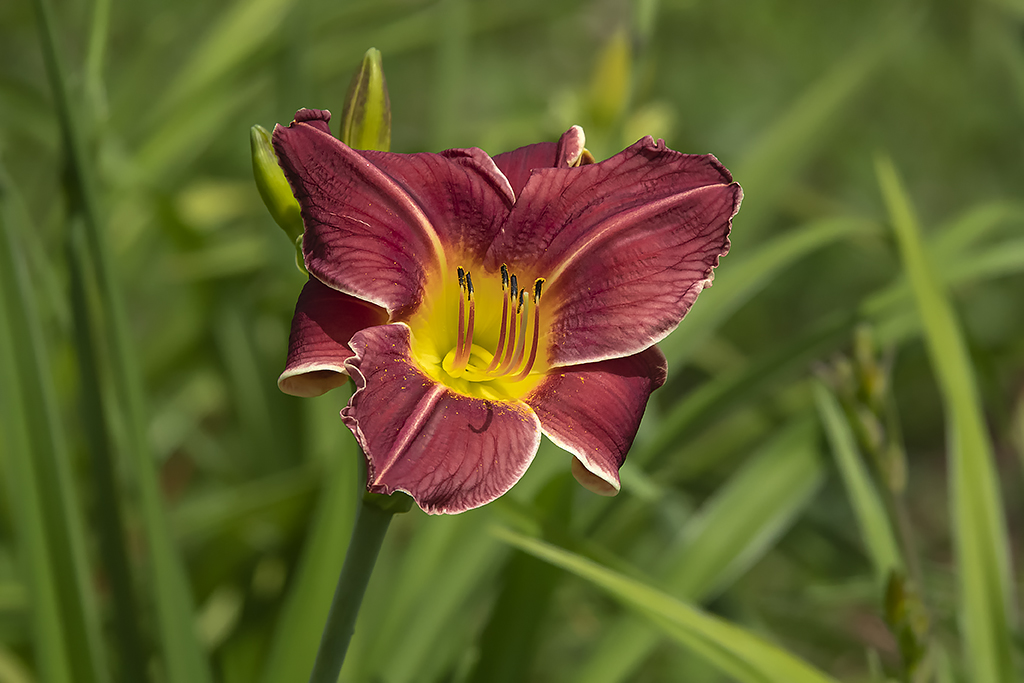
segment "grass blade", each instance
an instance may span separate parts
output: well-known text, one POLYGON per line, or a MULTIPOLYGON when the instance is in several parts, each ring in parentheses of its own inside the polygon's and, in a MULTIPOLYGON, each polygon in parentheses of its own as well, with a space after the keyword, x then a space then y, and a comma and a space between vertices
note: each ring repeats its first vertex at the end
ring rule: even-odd
POLYGON ((276 30, 292 7, 294 0, 258 0, 254 2, 243 0, 235 3, 223 11, 180 72, 165 91, 163 97, 153 110, 164 115, 179 107, 190 107, 193 103, 193 99, 204 92, 274 38, 276 30))
POLYGON ((100 225, 98 199, 92 165, 86 156, 84 142, 67 85, 63 62, 58 52, 53 13, 48 0, 34 0, 42 50, 68 157, 69 183, 84 225, 84 255, 96 280, 99 298, 105 310, 102 321, 111 330, 106 339, 105 360, 111 364, 109 374, 117 396, 117 408, 126 430, 126 451, 135 459, 134 468, 142 504, 141 517, 149 547, 154 593, 163 659, 170 683, 205 683, 212 680, 208 664, 195 636, 191 595, 181 558, 176 552, 162 505, 155 469, 147 436, 141 380, 134 358, 123 301, 113 277, 105 234, 100 225))
MULTIPOLYGON (((556 589, 564 574, 550 564, 524 553, 513 553, 506 563, 501 576, 501 588, 487 624, 482 630, 478 641, 480 653, 473 670, 467 678, 467 683, 513 683, 530 679, 531 671, 541 639, 542 628, 556 589)), ((543 527, 554 533, 564 533, 571 518, 574 481, 566 473, 552 478, 537 497, 536 503, 537 515, 543 527)))
POLYGON ((779 273, 813 252, 845 237, 864 233, 874 227, 870 222, 854 217, 839 217, 810 223, 792 230, 765 243, 749 254, 736 260, 728 259, 717 275, 713 286, 702 292, 698 302, 687 315, 685 321, 659 345, 672 367, 687 360, 696 348, 724 321, 758 292, 779 273))
POLYGON ((948 432, 950 499, 960 590, 959 616, 964 639, 964 652, 972 680, 1001 683, 1018 680, 1013 671, 1010 623, 1011 597, 1009 556, 1002 502, 993 462, 993 452, 973 371, 960 327, 942 284, 934 274, 922 240, 914 210, 892 162, 886 156, 876 159, 876 169, 883 195, 894 226, 902 258, 924 328, 927 347, 942 396, 948 432))
POLYGON ((54 378, 40 314, 42 310, 25 265, 26 259, 13 228, 16 221, 27 232, 29 228, 23 211, 13 212, 14 191, 4 168, 0 167, 0 193, 7 196, 0 209, 5 215, 0 220, 0 268, 12 329, 20 332, 9 340, 17 361, 16 372, 20 373, 20 388, 39 500, 41 505, 61 613, 61 627, 65 632, 69 659, 79 679, 84 683, 110 680, 105 654, 101 644, 102 632, 86 552, 87 542, 78 493, 75 487, 71 457, 56 400, 54 378))
POLYGON ((34 466, 24 404, 13 344, 14 327, 11 323, 8 300, 12 291, 5 282, 0 295, 0 343, 0 421, 3 436, 0 463, 4 468, 11 503, 22 575, 29 589, 31 609, 32 641, 42 679, 55 683, 71 683, 73 668, 68 655, 66 638, 61 625, 61 612, 54 570, 55 564, 50 553, 43 506, 38 490, 38 478, 34 466))
POLYGON ((496 537, 521 550, 542 559, 594 584, 619 601, 649 618, 672 638, 742 683, 836 683, 833 679, 809 664, 736 625, 692 607, 650 586, 611 570, 579 555, 502 527, 497 527, 492 530, 496 537))
POLYGON ((819 414, 834 455, 864 542, 873 565, 880 586, 884 586, 892 570, 903 570, 903 563, 884 504, 864 463, 847 420, 837 399, 821 382, 815 382, 814 391, 819 414))
POLYGON ((651 440, 634 446, 629 457, 634 463, 649 467, 671 449, 688 431, 707 424, 715 417, 731 408, 759 398, 770 384, 804 371, 808 362, 839 345, 856 322, 856 313, 837 311, 794 339, 761 354, 742 366, 724 373, 713 381, 706 382, 667 410, 660 423, 660 428, 651 440))
POLYGON ((333 462, 328 468, 327 482, 320 495, 320 503, 307 537, 306 545, 275 632, 261 679, 262 683, 289 683, 312 669, 334 590, 343 565, 356 512, 360 500, 356 458, 363 456, 356 451, 354 440, 342 433, 343 426, 338 418, 334 395, 311 402, 310 408, 316 423, 311 431, 327 436, 337 447, 330 455, 333 462))
MULTIPOLYGON (((766 552, 811 500, 824 479, 823 463, 816 445, 816 431, 805 421, 784 430, 773 438, 740 469, 687 523, 682 532, 683 542, 668 554, 661 572, 661 584, 673 595, 686 600, 706 601, 724 589, 766 552)), ((650 624, 633 615, 611 625, 593 650, 594 654, 574 678, 581 683, 611 683, 626 680, 655 648, 663 635, 650 624)))
MULTIPOLYGON (((391 643, 393 648, 388 659, 378 669, 381 679, 398 683, 413 683, 420 680, 422 671, 431 667, 436 656, 441 653, 440 647, 446 640, 445 636, 450 630, 450 622, 462 620, 474 594, 479 594, 481 587, 490 585, 505 557, 504 548, 485 531, 489 512, 477 511, 462 515, 458 525, 461 534, 448 547, 441 563, 412 611, 399 638, 391 643)), ((438 523, 440 519, 430 518, 430 525, 438 523)))
POLYGON ((746 155, 734 169, 736 179, 743 184, 746 197, 742 215, 744 230, 735 234, 734 242, 749 241, 762 229, 773 214, 779 198, 785 196, 786 187, 814 154, 823 142, 830 125, 860 91, 893 48, 901 44, 918 23, 907 16, 907 12, 902 8, 886 18, 886 30, 875 32, 810 86, 750 147, 746 155))

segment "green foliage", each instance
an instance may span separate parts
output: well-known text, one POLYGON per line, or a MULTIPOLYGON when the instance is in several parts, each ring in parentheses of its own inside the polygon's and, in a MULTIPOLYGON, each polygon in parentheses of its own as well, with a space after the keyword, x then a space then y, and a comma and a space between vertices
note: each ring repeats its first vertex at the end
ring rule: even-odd
POLYGON ((455 517, 431 518, 416 511, 395 518, 371 579, 341 680, 420 683, 486 681, 864 681, 1010 683, 1022 674, 1017 609, 1019 519, 1024 445, 1024 250, 1020 121, 1024 110, 1024 17, 1019 2, 867 3, 748 3, 428 0, 272 0, 155 4, 36 0, 0 4, 0 558, 0 681, 303 681, 311 669, 359 502, 355 444, 338 417, 345 390, 307 401, 277 392, 294 301, 306 277, 294 269, 295 242, 276 228, 253 181, 246 130, 289 122, 299 107, 331 108, 339 128, 349 79, 371 45, 384 57, 391 111, 391 150, 403 153, 473 145, 494 153, 556 136, 578 122, 598 160, 650 133, 683 152, 715 153, 745 188, 729 254, 681 327, 664 342, 670 380, 652 399, 615 499, 592 497, 568 478, 569 456, 546 441, 523 482, 491 506, 455 517), (864 328, 878 346, 866 353, 864 328))
POLYGON ((1008 683, 1016 678, 1011 653, 1009 615, 1012 609, 1008 544, 1002 504, 994 470, 993 451, 979 400, 977 384, 958 322, 941 285, 932 273, 932 266, 924 250, 914 211, 890 160, 881 156, 876 162, 879 179, 898 239, 902 258, 915 296, 925 332, 927 344, 943 399, 949 433, 949 478, 952 484, 951 507, 960 581, 960 615, 963 625, 968 667, 974 679, 1008 683))

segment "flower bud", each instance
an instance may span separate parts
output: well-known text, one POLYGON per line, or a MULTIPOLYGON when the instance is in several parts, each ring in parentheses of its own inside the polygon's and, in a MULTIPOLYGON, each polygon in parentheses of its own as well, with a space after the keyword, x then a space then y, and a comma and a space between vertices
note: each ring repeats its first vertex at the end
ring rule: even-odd
POLYGON ((270 133, 261 126, 255 125, 250 128, 251 149, 253 169, 256 185, 265 205, 276 222, 293 242, 302 236, 303 228, 299 204, 295 198, 282 170, 278 163, 277 157, 272 145, 270 133))
POLYGON ((630 102, 632 90, 632 51, 628 33, 624 30, 619 30, 610 39, 600 54, 593 73, 589 97, 589 106, 593 120, 599 126, 610 126, 615 124, 625 112, 630 102))
POLYGON ((391 124, 391 115, 389 97, 382 67, 381 51, 371 47, 365 54, 359 68, 353 77, 347 93, 342 115, 340 137, 341 141, 355 149, 385 151, 390 150, 391 124))

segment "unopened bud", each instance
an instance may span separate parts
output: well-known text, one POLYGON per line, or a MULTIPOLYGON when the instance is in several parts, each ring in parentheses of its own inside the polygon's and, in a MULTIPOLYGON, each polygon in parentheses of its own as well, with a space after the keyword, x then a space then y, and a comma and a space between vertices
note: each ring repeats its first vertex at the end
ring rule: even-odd
POLYGON ((610 39, 600 54, 593 73, 590 91, 590 109, 595 123, 599 126, 611 126, 622 116, 630 102, 632 90, 632 52, 628 32, 621 28, 610 39))
POLYGON ((380 51, 371 47, 365 54, 362 61, 349 86, 342 115, 340 137, 341 141, 355 149, 385 151, 390 150, 391 124, 391 115, 389 98, 382 66, 382 59, 380 51))
POLYGON ((250 130, 251 151, 254 176, 259 193, 271 215, 293 242, 302 237, 303 227, 299 205, 278 162, 277 157, 272 145, 270 133, 262 126, 254 125, 250 130))

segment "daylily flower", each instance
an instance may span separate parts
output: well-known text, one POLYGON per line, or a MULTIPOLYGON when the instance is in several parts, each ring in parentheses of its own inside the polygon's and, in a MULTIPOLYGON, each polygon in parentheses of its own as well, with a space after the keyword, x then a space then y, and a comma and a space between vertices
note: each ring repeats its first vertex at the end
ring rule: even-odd
POLYGON ((590 164, 582 129, 573 126, 557 143, 534 144, 492 158, 479 149, 455 149, 436 154, 400 154, 353 150, 329 135, 327 111, 300 109, 291 125, 274 129, 274 147, 300 206, 305 228, 302 248, 310 277, 297 302, 286 369, 278 381, 282 391, 301 396, 318 395, 353 378, 356 390, 341 415, 366 454, 370 492, 406 491, 428 513, 457 513, 490 502, 508 490, 523 474, 536 453, 542 433, 574 456, 573 472, 583 485, 606 495, 619 491, 618 471, 635 436, 650 394, 666 380, 666 359, 654 344, 674 329, 711 278, 720 256, 727 252, 731 219, 740 204, 741 190, 713 155, 682 155, 647 137, 606 161, 590 164))

